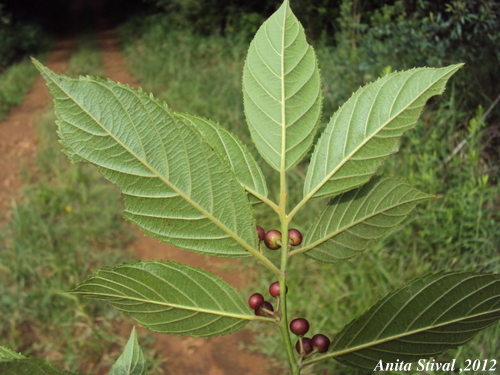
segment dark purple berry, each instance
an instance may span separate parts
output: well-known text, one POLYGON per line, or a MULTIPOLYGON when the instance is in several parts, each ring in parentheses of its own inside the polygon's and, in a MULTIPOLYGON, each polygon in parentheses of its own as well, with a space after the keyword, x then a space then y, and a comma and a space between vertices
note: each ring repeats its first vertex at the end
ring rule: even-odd
POLYGON ((270 230, 265 234, 264 241, 265 244, 269 249, 274 250, 278 249, 281 247, 281 243, 282 235, 280 231, 276 230, 270 230))
POLYGON ((260 307, 265 301, 263 296, 259 293, 255 293, 251 295, 248 301, 249 307, 253 309, 256 309, 260 307))
MULTIPOLYGON (((274 297, 278 297, 280 294, 280 286, 278 281, 276 281, 269 285, 269 293, 274 297)), ((286 287, 286 294, 288 291, 288 287, 286 287)))
POLYGON ((259 308, 255 309, 255 315, 260 316, 269 316, 271 315, 262 309, 266 309, 268 311, 273 312, 274 310, 273 306, 269 302, 265 301, 264 302, 259 308))
POLYGON ((319 334, 317 334, 312 337, 311 342, 312 340, 312 346, 317 348, 320 353, 323 353, 327 351, 330 345, 330 341, 325 335, 319 334))
POLYGON ((257 229, 259 241, 263 241, 265 236, 265 230, 260 226, 256 226, 256 231, 257 229))
POLYGON ((308 354, 313 351, 312 341, 310 338, 304 337, 302 339, 302 344, 304 351, 304 353, 301 353, 300 343, 300 339, 296 344, 296 349, 299 354, 308 354))
POLYGON ((302 240, 302 236, 301 232, 296 229, 289 229, 288 231, 288 235, 289 241, 292 246, 297 246, 301 244, 302 240))
POLYGON ((298 318, 293 320, 290 322, 290 328, 291 332, 297 335, 301 336, 307 333, 309 329, 309 324, 307 320, 302 318, 298 318))
POLYGON ((280 294, 280 286, 278 281, 276 281, 271 284, 270 283, 269 289, 269 293, 274 297, 278 297, 280 294))

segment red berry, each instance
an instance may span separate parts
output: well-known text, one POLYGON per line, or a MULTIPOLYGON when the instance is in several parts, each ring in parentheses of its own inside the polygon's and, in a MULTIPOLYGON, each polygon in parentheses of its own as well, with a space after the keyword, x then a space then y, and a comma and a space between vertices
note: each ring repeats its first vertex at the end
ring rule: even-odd
POLYGON ((270 283, 269 289, 269 293, 274 297, 278 297, 280 294, 280 286, 278 281, 276 281, 271 284, 270 283))
POLYGON ((265 230, 260 226, 256 226, 256 231, 257 229, 259 241, 263 241, 265 236, 265 230))
POLYGON ((269 249, 274 250, 278 249, 281 247, 281 243, 282 235, 280 231, 276 230, 270 230, 265 234, 264 241, 265 244, 269 249))
MULTIPOLYGON (((274 297, 278 297, 280 294, 280 286, 278 281, 276 281, 269 285, 269 293, 274 297)), ((288 287, 286 287, 286 294, 288 291, 288 287)))
POLYGON ((303 337, 302 340, 302 344, 304 351, 304 353, 301 353, 300 343, 300 339, 296 344, 296 349, 299 354, 307 354, 311 352, 312 352, 313 348, 311 339, 306 337, 303 337))
POLYGON ((319 334, 317 334, 312 337, 312 346, 317 348, 320 353, 323 353, 327 351, 330 345, 330 341, 325 335, 319 334))
POLYGON ((290 328, 291 332, 297 335, 301 336, 307 333, 309 329, 309 324, 307 320, 302 318, 298 318, 293 320, 290 322, 290 328))
POLYGON ((260 307, 265 301, 263 296, 259 293, 255 293, 251 295, 248 301, 249 307, 253 309, 256 309, 260 307))
POLYGON ((274 309, 270 302, 264 301, 264 302, 259 308, 255 309, 255 315, 260 316, 269 316, 271 315, 262 309, 265 309, 272 312, 274 311, 274 309))
POLYGON ((297 246, 301 244, 302 240, 302 236, 301 232, 296 229, 289 229, 288 231, 288 235, 289 241, 292 246, 297 246))

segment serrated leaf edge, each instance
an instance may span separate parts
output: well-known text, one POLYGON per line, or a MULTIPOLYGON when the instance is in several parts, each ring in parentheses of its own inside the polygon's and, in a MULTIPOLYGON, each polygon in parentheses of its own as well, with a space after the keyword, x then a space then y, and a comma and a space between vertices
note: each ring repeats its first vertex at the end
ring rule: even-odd
MULTIPOLYGON (((404 334, 392 336, 389 338, 373 341, 369 343, 334 352, 329 352, 320 356, 315 357, 314 360, 304 361, 302 365, 304 366, 321 361, 326 359, 333 358, 375 346, 387 342, 399 339, 408 336, 451 324, 460 322, 485 315, 500 312, 500 307, 496 308, 496 309, 486 312, 470 315, 466 317, 452 320, 439 324, 433 325, 433 326, 406 332, 404 334)), ((390 293, 378 301, 373 306, 383 301, 388 300, 405 288, 425 278, 439 275, 443 276, 447 276, 455 274, 469 274, 473 277, 481 277, 487 275, 499 275, 494 273, 480 274, 469 272, 459 272, 461 271, 447 272, 442 271, 437 273, 431 274, 416 278, 406 283, 400 288, 390 293)), ((346 325, 341 332, 345 330, 359 319, 358 317, 346 325)), ((434 283, 439 281, 439 279, 425 286, 426 287, 418 292, 420 293, 434 283)), ((482 287, 486 287, 499 280, 495 280, 482 287)), ((453 345, 460 346, 470 340, 466 340, 465 342, 453 345)), ((370 310, 372 308, 368 308, 360 317, 370 310)), ((461 281, 460 283, 464 282, 470 279, 470 278, 461 281)), ((413 301, 412 297, 407 303, 413 301)), ((455 288, 460 284, 452 286, 455 288)), ((462 298, 463 299, 471 295, 471 294, 462 298)), ((441 315, 442 315, 447 311, 443 311, 441 315)), ((368 321, 364 326, 368 325, 368 321)), ((428 309, 431 305, 425 308, 428 309)), ((472 293, 478 292, 476 290, 472 293)), ((437 302, 438 300, 433 301, 437 302)))
MULTIPOLYGON (((111 294, 96 293, 81 291, 77 290, 85 284, 85 286, 97 286, 100 288, 107 288, 102 285, 89 283, 90 280, 96 279, 100 279, 110 283, 120 285, 122 288, 131 289, 111 280, 99 276, 100 273, 114 273, 116 269, 121 268, 120 269, 129 267, 138 270, 146 271, 151 275, 155 277, 157 276, 145 269, 140 267, 141 264, 155 263, 166 264, 174 264, 189 268, 194 271, 208 274, 216 279, 234 288, 234 287, 219 276, 202 268, 190 266, 179 262, 159 260, 148 261, 126 262, 116 266, 108 266, 98 269, 93 269, 91 275, 90 275, 74 289, 67 291, 67 293, 84 296, 91 299, 102 299, 94 296, 103 296, 111 298, 121 298, 111 294)), ((230 314, 215 310, 207 309, 189 308, 184 305, 179 305, 171 303, 162 303, 158 301, 152 301, 147 299, 133 298, 128 296, 122 298, 130 300, 162 306, 167 306, 179 309, 233 318, 244 320, 263 320, 251 314, 230 314)), ((117 274, 121 277, 137 282, 137 280, 128 277, 122 274, 117 274)), ((163 278, 158 280, 164 282, 163 278)))
MULTIPOLYGON (((443 69, 454 67, 447 72, 425 89, 421 89, 421 93, 416 97, 403 109, 392 116, 379 126, 378 130, 370 137, 364 139, 362 143, 349 154, 344 156, 342 163, 329 173, 326 176, 316 187, 312 188, 308 182, 309 168, 304 185, 304 197, 297 207, 301 206, 305 202, 312 198, 319 198, 330 195, 327 194, 319 196, 315 195, 335 174, 339 170, 364 146, 370 141, 392 121, 405 111, 434 85, 442 79, 455 73, 463 64, 457 64, 442 68, 417 68, 401 71, 396 71, 387 76, 381 77, 376 80, 361 87, 353 93, 351 97, 337 110, 330 120, 325 131, 321 134, 320 138, 324 136, 328 127, 336 117, 336 116, 349 101, 355 97, 359 98, 360 95, 367 87, 383 80, 387 81, 392 78, 400 74, 410 72, 417 73, 423 69, 445 70, 443 69), (309 191, 306 194, 306 187, 309 191)), ((314 155, 319 144, 319 139, 314 148, 312 155, 314 155)), ((444 93, 445 87, 443 90, 432 95, 430 97, 444 93)), ((408 128, 402 135, 396 136, 399 138, 408 131, 415 127, 408 128)), ((395 151, 383 157, 387 157, 391 154, 395 153, 399 151, 399 146, 395 151)), ((351 187, 350 190, 362 185, 362 184, 351 187)), ((376 171, 368 175, 373 175, 376 171)), ((345 138, 347 143, 348 137, 345 138)), ((418 122, 416 120, 413 125, 418 122)), ((333 136, 333 131, 330 135, 333 136)), ((297 211, 294 208, 293 212, 297 211)), ((338 194, 345 192, 343 191, 338 194)), ((411 77, 409 76, 407 80, 411 77)))

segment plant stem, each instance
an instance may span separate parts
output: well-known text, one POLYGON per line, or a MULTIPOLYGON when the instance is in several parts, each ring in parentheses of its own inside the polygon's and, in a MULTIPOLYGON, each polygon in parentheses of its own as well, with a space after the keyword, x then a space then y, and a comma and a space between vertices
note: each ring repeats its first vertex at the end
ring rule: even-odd
POLYGON ((280 305, 279 310, 281 319, 279 324, 281 333, 287 354, 288 359, 291 372, 294 375, 298 375, 300 371, 297 366, 289 331, 288 327, 287 308, 287 298, 286 273, 288 258, 288 221, 284 209, 280 213, 282 236, 281 267, 281 275, 279 279, 280 287, 280 305))
POLYGON ((280 270, 272 262, 263 254, 258 250, 251 248, 253 247, 247 246, 243 246, 254 256, 266 267, 270 270, 277 276, 279 277, 281 274, 280 270))
POLYGON ((287 201, 288 196, 287 191, 287 182, 285 170, 283 166, 280 175, 280 194, 279 209, 278 213, 280 218, 282 238, 281 257, 281 273, 279 278, 280 290, 280 307, 279 305, 280 320, 279 325, 286 351, 291 372, 292 375, 300 375, 300 370, 297 365, 290 336, 290 332, 288 327, 287 308, 287 299, 286 272, 287 268, 289 247, 288 234, 289 219, 286 213, 287 201))
MULTIPOLYGON (((291 375, 300 375, 300 370, 297 366, 294 353, 293 351, 293 347, 291 343, 289 331, 288 326, 288 321, 286 317, 286 303, 284 303, 286 298, 283 298, 281 308, 281 313, 285 312, 285 316, 281 315, 281 320, 279 324, 280 329, 283 340, 286 350, 290 368, 291 372, 291 375)), ((281 281, 280 286, 281 288, 281 281)))
POLYGON ((280 215, 282 225, 281 227, 282 231, 282 239, 283 243, 281 256, 281 269, 282 273, 279 279, 280 287, 280 303, 279 310, 281 319, 279 323, 281 333, 287 354, 288 359, 291 372, 292 375, 297 375, 301 372, 297 366, 289 331, 288 325, 287 308, 287 299, 286 272, 288 257, 287 255, 289 247, 284 245, 288 243, 288 221, 283 217, 281 217, 286 215, 280 215))

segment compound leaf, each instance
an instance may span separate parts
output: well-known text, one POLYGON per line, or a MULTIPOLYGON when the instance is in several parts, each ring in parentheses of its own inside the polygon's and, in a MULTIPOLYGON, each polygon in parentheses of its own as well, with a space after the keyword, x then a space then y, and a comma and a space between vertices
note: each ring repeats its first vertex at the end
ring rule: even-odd
POLYGON ((146 364, 142 350, 138 344, 137 335, 134 326, 133 328, 131 334, 124 350, 112 367, 108 375, 146 375, 146 364))
POLYGON ((105 301, 117 309, 132 316, 139 324, 155 332, 203 337, 217 336, 235 332, 255 317, 236 289, 216 275, 201 269, 170 261, 140 261, 95 270, 87 279, 76 287, 71 293, 105 301))
POLYGON ((222 157, 228 160, 232 169, 241 185, 250 193, 254 196, 259 197, 267 197, 268 192, 266 182, 263 174, 259 166, 244 144, 233 134, 218 124, 210 120, 187 114, 179 114, 183 119, 192 123, 203 135, 206 140, 212 145, 216 147, 222 157))
POLYGON ((463 64, 459 64, 439 69, 429 68, 419 68, 390 74, 358 90, 333 116, 315 147, 307 173, 304 188, 304 200, 314 197, 331 197, 366 183, 389 154, 397 152, 399 145, 399 139, 404 132, 414 127, 424 105, 429 98, 443 92, 447 81, 463 64))
POLYGON ((44 77, 54 98, 58 123, 58 132, 66 152, 73 162, 84 161, 97 165, 104 176, 120 187, 124 200, 126 218, 150 235, 180 248, 210 255, 237 257, 250 255, 246 249, 256 249, 257 238, 252 210, 245 191, 236 178, 228 162, 223 160, 217 152, 191 123, 176 115, 167 106, 142 92, 121 84, 90 77, 70 78, 56 74, 35 61, 37 67, 44 77))
POLYGON ((373 371, 379 361, 396 363, 398 359, 407 363, 434 356, 447 350, 464 344, 473 338, 475 334, 496 322, 500 317, 500 274, 481 274, 470 272, 442 272, 423 277, 412 282, 389 295, 377 303, 361 316, 349 324, 336 336, 328 353, 303 364, 310 363, 333 357, 344 364, 373 371))
POLYGON ((250 45, 244 68, 243 77, 244 108, 251 135, 259 152, 270 165, 278 171, 291 169, 300 161, 311 147, 321 113, 322 96, 319 71, 314 50, 306 41, 304 30, 289 7, 287 0, 259 29, 250 45))
POLYGON ((320 261, 333 263, 353 257, 366 249, 371 242, 378 239, 395 228, 410 212, 418 203, 432 197, 419 191, 408 184, 393 178, 377 177, 361 187, 339 195, 332 199, 305 237, 303 247, 307 250, 306 255, 320 261))

